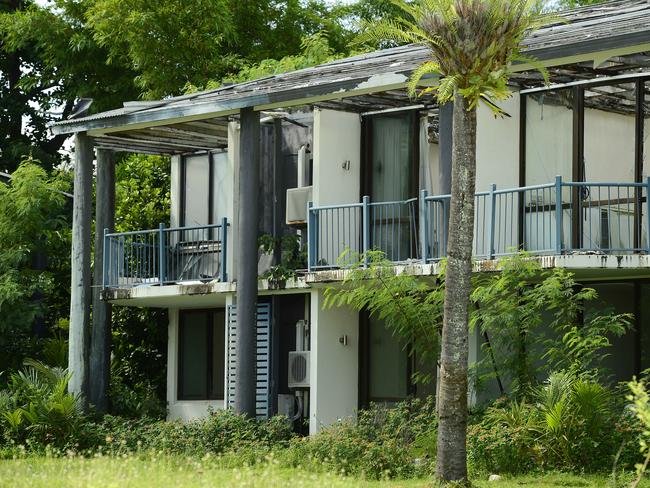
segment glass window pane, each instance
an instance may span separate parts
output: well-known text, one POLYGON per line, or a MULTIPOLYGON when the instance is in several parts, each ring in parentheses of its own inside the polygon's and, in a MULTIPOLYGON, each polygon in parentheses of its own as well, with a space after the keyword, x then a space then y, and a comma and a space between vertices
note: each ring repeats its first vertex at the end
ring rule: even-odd
MULTIPOLYGON (((573 112, 574 102, 572 89, 560 89, 526 95, 526 137, 525 168, 526 185, 552 184, 558 174, 565 181, 572 181, 573 151, 573 112)), ((546 252, 555 249, 556 235, 556 196, 554 188, 553 189, 533 190, 522 193, 524 214, 523 220, 526 250, 546 252)), ((564 210, 561 242, 566 244, 570 231, 570 212, 568 208, 564 210)), ((570 191, 566 187, 561 194, 564 205, 570 201, 570 191)))
POLYGON ((640 366, 642 372, 650 367, 650 284, 641 284, 640 301, 640 310, 639 325, 641 345, 641 351, 640 366))
MULTIPOLYGON (((584 144, 583 177, 586 182, 630 183, 635 181, 635 146, 636 94, 635 83, 624 83, 614 85, 592 86, 584 89, 584 144)), ((584 189, 581 196, 581 205, 583 209, 582 230, 582 247, 587 249, 619 251, 634 248, 634 232, 635 218, 634 209, 635 189, 629 186, 618 185, 603 187, 590 186, 584 189)))
POLYGON ((624 84, 600 86, 584 88, 584 181, 591 182, 634 182, 635 138, 635 83, 625 83, 624 84))
POLYGON ((369 320, 368 332, 369 344, 369 401, 395 401, 405 398, 408 393, 408 355, 403 343, 385 326, 384 322, 372 316, 369 320))
POLYGON ((526 108, 526 144, 525 165, 526 185, 552 183, 557 175, 562 176, 565 181, 572 181, 572 171, 573 95, 572 89, 563 89, 531 94, 527 95, 526 108))
POLYGON ((207 371, 208 349, 207 339, 208 316, 205 312, 184 311, 181 315, 180 338, 180 352, 179 398, 192 400, 207 399, 207 371))
POLYGON ((208 155, 185 156, 185 216, 185 226, 196 226, 209 224, 209 207, 208 203, 209 187, 209 176, 208 155))
POLYGON ((213 314, 212 354, 212 384, 211 399, 224 399, 224 393, 225 357, 225 313, 222 309, 213 314))
MULTIPOLYGON (((617 313, 634 313, 634 302, 635 298, 634 283, 613 283, 589 285, 597 291, 599 299, 596 303, 589 303, 585 310, 585 323, 596 314, 611 311, 617 313)), ((602 360, 602 364, 612 376, 614 381, 625 381, 631 379, 635 371, 635 332, 631 329, 624 336, 616 338, 610 338, 613 346, 605 353, 610 354, 602 360)))
POLYGON ((372 164, 371 200, 376 202, 381 201, 400 201, 415 196, 410 194, 411 170, 413 158, 413 129, 411 120, 412 114, 395 114, 373 117, 371 126, 372 130, 372 164))

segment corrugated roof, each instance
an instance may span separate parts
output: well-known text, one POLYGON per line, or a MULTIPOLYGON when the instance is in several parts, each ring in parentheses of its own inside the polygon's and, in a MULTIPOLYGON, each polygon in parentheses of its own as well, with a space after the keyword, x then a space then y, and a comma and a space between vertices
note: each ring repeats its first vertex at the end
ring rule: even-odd
MULTIPOLYGON (((407 45, 346 58, 313 67, 210 90, 153 102, 128 102, 121 108, 80 118, 58 122, 53 126, 56 134, 96 128, 105 128, 170 119, 176 117, 199 117, 203 114, 225 113, 243 108, 287 102, 311 97, 342 93, 360 88, 371 79, 386 86, 406 79, 412 70, 428 57, 427 49, 417 45, 407 45)), ((607 3, 575 9, 562 13, 567 22, 548 26, 535 32, 524 41, 526 53, 542 61, 554 60, 650 43, 650 0, 620 0, 607 3)))

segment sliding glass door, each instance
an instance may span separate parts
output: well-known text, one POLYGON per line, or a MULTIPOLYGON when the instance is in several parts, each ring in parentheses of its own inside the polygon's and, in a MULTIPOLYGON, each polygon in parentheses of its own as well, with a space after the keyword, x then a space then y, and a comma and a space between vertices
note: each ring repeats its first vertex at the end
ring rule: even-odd
POLYGON ((418 138, 419 134, 417 111, 409 111, 374 115, 364 118, 365 130, 365 176, 362 194, 371 197, 370 226, 371 248, 385 252, 386 257, 392 261, 402 261, 416 256, 417 236, 416 228, 417 218, 417 182, 418 138))

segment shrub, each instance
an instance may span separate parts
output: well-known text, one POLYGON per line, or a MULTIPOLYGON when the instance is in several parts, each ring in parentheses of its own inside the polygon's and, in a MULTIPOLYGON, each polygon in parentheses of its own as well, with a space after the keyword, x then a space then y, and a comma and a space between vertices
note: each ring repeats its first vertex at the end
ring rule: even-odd
POLYGON ((26 360, 24 370, 10 374, 7 389, 0 393, 0 443, 11 444, 27 444, 36 449, 49 445, 64 447, 75 445, 79 433, 83 427, 84 419, 79 398, 66 392, 70 375, 65 369, 49 367, 35 360, 26 360))
POLYGON ((167 422, 145 417, 138 419, 125 419, 121 417, 105 416, 102 422, 94 426, 103 438, 101 443, 108 452, 119 454, 151 450, 165 453, 202 456, 206 454, 221 454, 246 447, 253 447, 265 453, 275 446, 286 446, 292 435, 291 427, 286 418, 277 417, 264 421, 249 418, 235 414, 229 410, 219 410, 210 413, 208 417, 186 423, 178 421, 167 422))
POLYGON ((640 432, 633 422, 630 414, 616 399, 614 394, 597 382, 578 378, 568 373, 554 373, 547 382, 533 391, 530 403, 501 401, 490 407, 480 421, 469 428, 468 435, 469 458, 474 469, 481 471, 518 474, 522 472, 544 470, 565 470, 579 472, 609 471, 616 461, 621 468, 633 467, 635 456, 633 448, 640 432))
POLYGON ((432 400, 423 401, 416 399, 402 402, 391 408, 379 405, 372 405, 370 409, 359 411, 357 420, 344 420, 324 429, 316 435, 308 438, 296 438, 292 440, 283 461, 294 467, 328 470, 347 475, 361 475, 371 479, 390 478, 404 478, 430 474, 435 453, 435 434, 437 424, 432 400))

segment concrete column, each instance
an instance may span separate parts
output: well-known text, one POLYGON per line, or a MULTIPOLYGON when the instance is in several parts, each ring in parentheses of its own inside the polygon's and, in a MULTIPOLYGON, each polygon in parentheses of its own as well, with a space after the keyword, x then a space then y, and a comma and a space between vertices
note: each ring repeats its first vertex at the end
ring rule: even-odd
POLYGON ((239 255, 237 271, 237 318, 238 330, 237 353, 237 382, 235 390, 234 409, 238 413, 254 416, 255 412, 256 316, 258 253, 258 197, 260 190, 259 181, 260 137, 260 115, 251 108, 241 110, 240 158, 239 171, 239 192, 238 196, 239 210, 239 255))
POLYGON ((91 223, 92 199, 93 144, 85 133, 76 133, 75 137, 74 170, 74 195, 72 229, 71 273, 71 293, 69 335, 69 371, 73 374, 68 387, 70 393, 81 394, 86 400, 88 397, 88 356, 90 317, 91 289, 91 223))
POLYGON ((93 276, 92 311, 92 325, 90 359, 89 396, 90 402, 101 412, 105 412, 108 408, 108 398, 107 394, 110 378, 111 328, 111 304, 101 300, 101 293, 103 281, 104 245, 104 228, 114 231, 115 207, 115 163, 113 151, 97 149, 96 154, 97 158, 96 177, 96 203, 94 257, 93 276))

